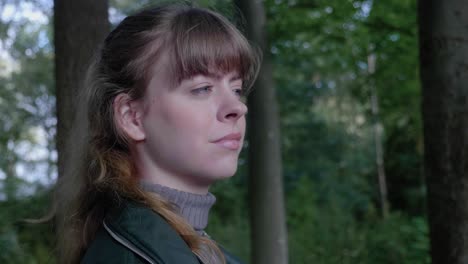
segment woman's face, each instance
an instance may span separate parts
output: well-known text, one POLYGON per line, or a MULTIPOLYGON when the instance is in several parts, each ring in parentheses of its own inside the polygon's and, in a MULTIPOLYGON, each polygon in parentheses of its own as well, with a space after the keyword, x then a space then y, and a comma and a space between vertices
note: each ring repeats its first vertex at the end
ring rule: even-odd
POLYGON ((191 189, 187 186, 208 187, 215 180, 232 176, 236 171, 239 152, 242 148, 246 124, 245 115, 247 111, 246 105, 241 101, 242 81, 234 72, 227 74, 199 75, 183 81, 175 88, 170 86, 163 73, 160 71, 155 73, 148 86, 143 102, 143 113, 140 120, 144 139, 137 143, 138 168, 142 177, 149 177, 155 179, 157 183, 168 185, 180 189, 191 189))

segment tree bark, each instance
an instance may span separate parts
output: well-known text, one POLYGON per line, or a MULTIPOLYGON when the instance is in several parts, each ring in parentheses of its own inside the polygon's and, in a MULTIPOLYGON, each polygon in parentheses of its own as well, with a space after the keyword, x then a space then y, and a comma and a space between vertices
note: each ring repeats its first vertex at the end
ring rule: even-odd
POLYGON ((286 229, 281 154, 279 121, 274 82, 272 76, 272 66, 269 59, 269 48, 265 28, 266 19, 262 1, 236 0, 236 4, 245 17, 247 28, 247 34, 250 40, 264 51, 264 56, 260 72, 253 91, 248 100, 249 114, 248 119, 249 151, 248 155, 249 173, 249 185, 250 207, 252 250, 251 263, 262 264, 283 264, 288 263, 287 233, 286 229))
POLYGON ((443 1, 429 0, 419 0, 420 57, 421 73, 423 98, 422 105, 425 153, 425 175, 427 184, 428 204, 428 215, 430 230, 432 264, 457 264, 468 263, 468 86, 468 2, 460 0, 447 0, 443 1))
POLYGON ((76 108, 76 98, 85 78, 85 73, 88 66, 99 45, 103 40, 107 34, 110 28, 108 20, 108 1, 102 0, 95 1, 91 0, 70 1, 68 0, 54 0, 54 26, 55 66, 56 90, 57 132, 56 142, 58 154, 58 167, 59 177, 63 174, 66 149, 65 144, 71 129, 76 108))

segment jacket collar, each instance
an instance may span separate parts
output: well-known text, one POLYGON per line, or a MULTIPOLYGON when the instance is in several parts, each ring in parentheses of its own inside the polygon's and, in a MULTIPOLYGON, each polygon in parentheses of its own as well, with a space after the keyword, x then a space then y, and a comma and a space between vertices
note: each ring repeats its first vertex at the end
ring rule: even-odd
POLYGON ((111 235, 117 236, 116 240, 128 248, 133 247, 140 251, 144 255, 156 263, 193 263, 199 264, 199 261, 185 242, 169 224, 158 214, 153 211, 149 208, 134 202, 122 202, 120 206, 110 211, 106 216, 104 222, 104 226, 111 235))

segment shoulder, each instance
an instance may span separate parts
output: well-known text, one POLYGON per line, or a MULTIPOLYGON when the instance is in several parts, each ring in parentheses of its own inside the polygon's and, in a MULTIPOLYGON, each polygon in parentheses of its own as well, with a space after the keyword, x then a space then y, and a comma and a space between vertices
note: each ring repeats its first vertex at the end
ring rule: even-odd
POLYGON ((81 261, 81 264, 102 264, 106 263, 125 264, 140 264, 145 263, 136 255, 131 251, 127 249, 122 245, 118 243, 101 227, 91 245, 88 248, 84 256, 81 261))
POLYGON ((200 263, 185 242, 180 236, 161 216, 150 209, 137 203, 129 202, 125 202, 117 208, 112 209, 107 215, 95 239, 88 249, 83 260, 93 259, 94 262, 83 262, 86 263, 104 263, 94 261, 96 259, 103 259, 108 263, 179 263, 196 264, 200 263), (118 262, 110 261, 106 260, 106 257, 118 256, 118 262))

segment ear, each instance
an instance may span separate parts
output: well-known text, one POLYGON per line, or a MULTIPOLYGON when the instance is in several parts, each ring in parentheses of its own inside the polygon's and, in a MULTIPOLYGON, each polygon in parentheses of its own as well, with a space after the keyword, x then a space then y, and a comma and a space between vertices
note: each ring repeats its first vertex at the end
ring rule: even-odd
POLYGON ((142 103, 136 101, 132 101, 129 95, 125 93, 121 93, 115 97, 113 104, 114 117, 116 124, 121 131, 125 133, 126 136, 135 141, 141 141, 145 139, 145 134, 144 129, 141 118, 143 114, 143 110, 142 103))

